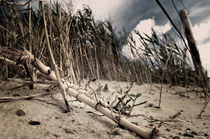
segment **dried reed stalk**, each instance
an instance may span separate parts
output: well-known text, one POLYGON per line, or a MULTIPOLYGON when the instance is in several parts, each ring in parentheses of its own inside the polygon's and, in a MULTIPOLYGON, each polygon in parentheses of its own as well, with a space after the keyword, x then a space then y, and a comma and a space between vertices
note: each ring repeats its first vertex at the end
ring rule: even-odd
MULTIPOLYGON (((16 62, 13 61, 7 58, 0 56, 0 61, 2 61, 6 63, 6 64, 15 65, 16 65, 16 62)), ((22 64, 21 67, 23 67, 22 64)))
POLYGON ((42 96, 51 94, 48 92, 47 93, 35 94, 30 95, 26 96, 12 97, 0 97, 0 103, 4 102, 8 102, 16 100, 29 99, 33 99, 31 98, 42 96))
POLYGON ((34 81, 22 80, 13 78, 9 78, 6 80, 13 82, 24 84, 46 84, 55 85, 59 85, 58 81, 34 81))
POLYGON ((58 81, 60 85, 60 87, 62 91, 63 92, 61 92, 64 99, 65 105, 66 103, 66 109, 67 107, 66 111, 68 112, 70 111, 70 107, 66 98, 66 93, 65 88, 62 82, 61 81, 61 77, 60 77, 58 69, 56 64, 55 61, 51 48, 48 35, 46 23, 45 13, 44 4, 45 3, 41 2, 42 6, 43 18, 44 25, 45 35, 46 37, 48 50, 50 54, 51 63, 53 64, 55 72, 56 78, 58 81))
MULTIPOLYGON (((67 88, 66 91, 68 94, 83 102, 93 108, 102 113, 115 122, 124 127, 132 131, 133 131, 144 138, 148 139, 152 138, 153 139, 159 139, 162 137, 159 137, 158 132, 159 131, 155 128, 152 130, 147 129, 137 126, 134 124, 130 122, 121 116, 115 113, 114 113, 107 108, 104 107, 101 102, 96 102, 93 100, 82 94, 86 92, 83 90, 78 90, 78 88, 80 88, 73 84, 71 84, 67 81, 65 81, 64 84, 65 88, 67 88)), ((41 72, 46 73, 46 71, 50 68, 46 66, 42 63, 42 62, 37 59, 35 59, 33 55, 28 51, 26 51, 24 52, 28 54, 28 57, 34 66, 38 68, 40 71, 41 72)), ((52 77, 51 80, 57 81, 57 79, 55 75, 55 72, 51 71, 51 76, 48 76, 49 78, 52 77)), ((47 73, 46 75, 48 75, 47 73)))

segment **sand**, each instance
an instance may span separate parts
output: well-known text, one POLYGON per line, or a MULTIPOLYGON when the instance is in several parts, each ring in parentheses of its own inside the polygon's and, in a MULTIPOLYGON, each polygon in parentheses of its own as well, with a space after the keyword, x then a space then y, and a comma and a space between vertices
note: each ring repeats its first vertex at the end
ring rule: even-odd
MULTIPOLYGON (((0 138, 5 139, 52 139, 56 138, 65 139, 69 139, 73 138, 78 139, 92 139, 97 138, 105 139, 109 138, 114 139, 132 139, 141 138, 134 133, 134 132, 121 128, 114 122, 88 106, 81 102, 76 101, 75 98, 68 96, 69 103, 73 110, 68 113, 64 113, 57 103, 48 95, 46 96, 38 97, 27 100, 20 100, 9 102, 0 103, 0 138)), ((167 138, 172 138, 176 139, 181 138, 194 138, 201 139, 210 138, 210 104, 208 105, 202 118, 198 118, 198 114, 200 113, 204 100, 198 97, 196 91, 191 88, 188 88, 188 93, 186 93, 186 88, 177 86, 169 87, 169 85, 163 85, 161 109, 157 108, 159 100, 160 84, 148 84, 138 85, 135 82, 130 92, 131 94, 140 93, 143 95, 137 99, 137 103, 139 102, 148 101, 145 104, 135 107, 131 114, 132 115, 137 115, 133 117, 127 117, 128 120, 142 127, 150 129, 157 127, 159 130, 162 137, 167 138), (181 115, 173 119, 171 118, 178 113, 181 115), (164 121, 160 127, 157 126, 160 125, 161 121, 164 121)), ((92 88, 97 89, 101 85, 103 86, 101 90, 99 89, 97 93, 98 98, 111 102, 114 100, 114 96, 118 95, 117 90, 123 89, 124 91, 128 89, 130 83, 126 82, 106 81, 97 81, 89 84, 92 88), (108 91, 102 91, 106 83, 108 86, 108 91), (112 97, 108 97, 113 93, 112 97)), ((21 85, 21 84, 12 82, 0 81, 0 97, 21 95, 20 96, 39 93, 44 93, 48 87, 48 85, 37 85, 35 90, 31 90, 27 87, 16 88, 11 90, 13 88, 21 85)), ((54 95, 57 99, 62 100, 59 90, 57 90, 57 94, 54 95)), ((83 85, 86 84, 84 80, 83 85)))

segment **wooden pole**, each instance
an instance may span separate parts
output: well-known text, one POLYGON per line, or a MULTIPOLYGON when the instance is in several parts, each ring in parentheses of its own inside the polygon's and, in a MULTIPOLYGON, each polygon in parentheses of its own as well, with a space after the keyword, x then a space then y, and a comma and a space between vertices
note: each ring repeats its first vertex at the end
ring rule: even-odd
POLYGON ((198 50, 197 47, 196 42, 193 35, 191 22, 186 10, 183 9, 179 11, 179 15, 183 26, 185 35, 187 39, 190 51, 191 56, 192 58, 196 73, 198 77, 201 82, 202 87, 206 87, 207 85, 207 75, 206 75, 202 66, 202 63, 200 59, 200 55, 198 50))

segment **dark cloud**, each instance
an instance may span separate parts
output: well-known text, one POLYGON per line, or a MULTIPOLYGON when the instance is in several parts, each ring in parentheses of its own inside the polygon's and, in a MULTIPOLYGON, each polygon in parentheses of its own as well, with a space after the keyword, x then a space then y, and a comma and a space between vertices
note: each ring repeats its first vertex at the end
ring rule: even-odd
MULTIPOLYGON (((162 25, 167 24, 168 20, 160 8, 157 4, 155 0, 129 0, 126 5, 122 6, 114 16, 114 24, 117 28, 117 30, 121 30, 124 26, 126 28, 128 32, 134 29, 137 24, 142 20, 144 20, 150 18, 154 18, 157 25, 162 25)), ((210 16, 209 14, 210 12, 210 8, 206 8, 206 7, 210 7, 210 1, 208 0, 174 0, 175 3, 178 10, 185 8, 189 11, 189 14, 193 25, 199 23, 208 16, 210 16), (195 10, 201 15, 197 16, 194 15, 196 11, 195 10)), ((175 23, 179 26, 180 24, 179 16, 172 3, 171 0, 160 0, 160 1, 163 5, 175 23)))
POLYGON ((155 3, 154 1, 142 0, 133 0, 131 1, 129 0, 128 4, 120 8, 122 9, 118 9, 118 12, 116 14, 116 19, 114 19, 114 20, 118 26, 119 27, 124 27, 129 31, 133 29, 139 22, 141 20, 147 19, 148 18, 152 18, 154 16, 153 12, 155 12, 155 13, 160 10, 159 9, 155 3), (151 9, 153 10, 150 10, 151 9))
MULTIPOLYGON (((155 0, 126 0, 122 6, 118 9, 113 9, 113 15, 111 16, 113 21, 113 24, 117 30, 117 31, 121 31, 123 27, 124 28, 128 31, 128 33, 135 28, 138 23, 142 20, 148 19, 150 18, 154 18, 156 24, 158 25, 162 25, 167 24, 168 20, 160 8, 157 4, 155 0)), ((210 0, 174 0, 175 3, 178 10, 185 8, 189 11, 189 14, 193 25, 201 22, 206 18, 210 17, 210 7, 210 0)), ((160 0, 160 1, 163 5, 175 23, 179 26, 181 25, 180 20, 178 14, 173 5, 171 1, 172 0, 160 0)), ((32 2, 33 6, 35 9, 38 7, 37 2, 32 2)), ((15 0, 18 1, 27 1, 25 0, 15 0)))

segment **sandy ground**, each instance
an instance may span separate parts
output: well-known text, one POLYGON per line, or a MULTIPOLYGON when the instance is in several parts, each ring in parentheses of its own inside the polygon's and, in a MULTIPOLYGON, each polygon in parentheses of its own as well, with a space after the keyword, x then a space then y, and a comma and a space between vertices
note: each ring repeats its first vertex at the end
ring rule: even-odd
MULTIPOLYGON (((67 98, 71 100, 69 103, 73 109, 70 113, 63 113, 62 109, 57 104, 49 95, 27 100, 22 100, 0 103, 0 139, 52 139, 56 138, 65 139, 69 139, 73 138, 80 139, 89 139, 100 138, 104 139, 109 138, 118 139, 134 139, 141 138, 133 132, 121 128, 114 122, 88 106, 75 100, 72 96, 67 98)), ((210 103, 208 106, 202 118, 197 118, 197 116, 200 112, 203 105, 203 100, 199 98, 195 91, 189 90, 186 94, 186 89, 181 87, 170 87, 167 85, 163 85, 163 90, 161 108, 157 110, 160 88, 160 84, 151 84, 137 85, 135 83, 130 92, 131 94, 140 93, 143 95, 137 99, 137 103, 139 102, 148 101, 145 104, 135 107, 131 114, 140 116, 127 117, 129 121, 133 122, 139 126, 151 129, 158 126, 161 121, 166 121, 158 128, 162 137, 167 138, 179 139, 180 138, 188 138, 205 139, 210 138, 210 103), (177 114, 180 111, 180 115, 174 119, 170 118, 177 114)), ((127 90, 129 86, 129 82, 101 81, 97 81, 89 85, 96 90, 99 85, 103 85, 102 89, 97 92, 98 97, 106 101, 112 102, 117 94, 117 90, 124 89, 122 90, 127 90), (107 84, 108 86, 108 91, 104 92, 103 88, 107 84), (108 97, 114 92, 115 92, 112 97, 108 97)), ((39 85, 36 90, 31 91, 28 87, 13 88, 22 85, 17 83, 11 82, 0 81, 0 97, 11 96, 20 96, 38 93, 45 93, 47 86, 39 85)), ((62 98, 59 92, 54 96, 60 100, 62 98)))

